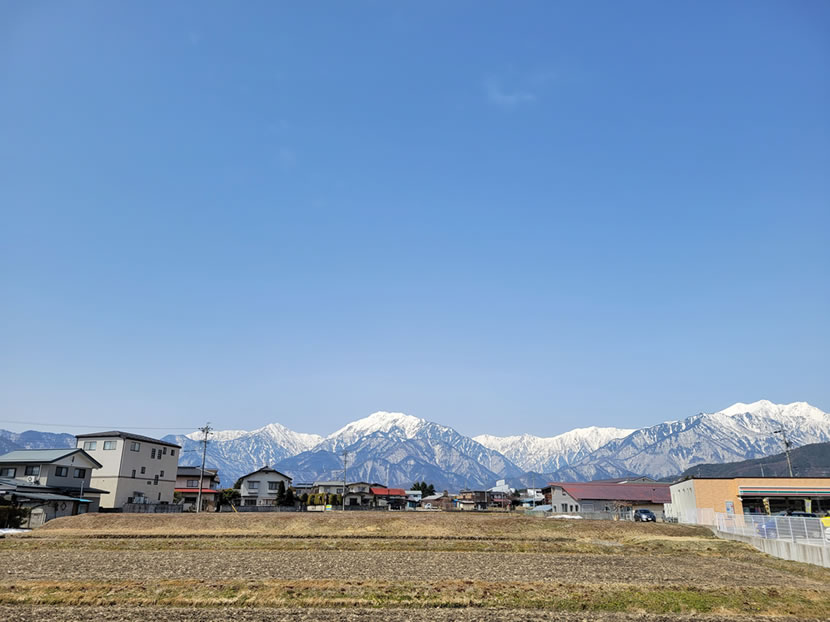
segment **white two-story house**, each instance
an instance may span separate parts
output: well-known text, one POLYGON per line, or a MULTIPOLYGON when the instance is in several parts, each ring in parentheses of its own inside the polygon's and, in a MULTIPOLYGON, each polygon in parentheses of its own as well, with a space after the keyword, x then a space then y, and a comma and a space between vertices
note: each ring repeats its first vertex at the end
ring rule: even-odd
POLYGON ((110 431, 97 433, 76 435, 77 445, 102 465, 92 476, 92 486, 110 492, 101 499, 101 508, 120 508, 129 503, 149 503, 168 504, 173 502, 180 446, 172 443, 140 435, 119 431, 110 431))
POLYGON ((270 505, 275 505, 281 481, 286 489, 291 485, 292 478, 266 466, 256 471, 248 474, 240 479, 240 486, 241 502, 243 506, 270 505))

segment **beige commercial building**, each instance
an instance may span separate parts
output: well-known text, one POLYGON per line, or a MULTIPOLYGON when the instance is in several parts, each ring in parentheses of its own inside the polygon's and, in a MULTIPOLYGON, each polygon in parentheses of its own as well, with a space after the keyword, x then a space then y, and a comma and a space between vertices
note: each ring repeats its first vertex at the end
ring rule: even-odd
POLYGON ((102 466, 92 474, 92 486, 109 491, 108 495, 102 497, 100 505, 102 509, 118 509, 129 503, 169 504, 173 502, 180 446, 153 438, 120 431, 110 431, 76 436, 78 447, 83 449, 102 466))
POLYGON ((830 511, 830 478, 745 477, 727 478, 695 478, 686 479, 671 485, 671 513, 683 522, 711 522, 713 513, 737 514, 752 513, 772 514, 785 511, 805 511, 820 514, 830 511))

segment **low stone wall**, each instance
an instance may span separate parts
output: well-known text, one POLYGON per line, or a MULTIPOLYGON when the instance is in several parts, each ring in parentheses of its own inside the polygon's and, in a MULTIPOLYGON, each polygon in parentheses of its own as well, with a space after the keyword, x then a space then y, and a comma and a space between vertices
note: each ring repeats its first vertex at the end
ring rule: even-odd
POLYGON ((748 543, 759 550, 779 558, 789 560, 812 564, 830 568, 830 547, 805 544, 784 540, 734 534, 713 529, 714 533, 719 537, 726 539, 748 543))

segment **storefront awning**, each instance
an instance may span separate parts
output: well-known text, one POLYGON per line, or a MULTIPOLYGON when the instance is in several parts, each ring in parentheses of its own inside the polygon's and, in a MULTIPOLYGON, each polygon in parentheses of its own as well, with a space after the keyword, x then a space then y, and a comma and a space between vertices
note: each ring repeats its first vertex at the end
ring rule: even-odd
POLYGON ((766 487, 762 486, 739 486, 739 496, 744 497, 819 497, 825 496, 830 497, 830 487, 795 487, 773 486, 766 487))

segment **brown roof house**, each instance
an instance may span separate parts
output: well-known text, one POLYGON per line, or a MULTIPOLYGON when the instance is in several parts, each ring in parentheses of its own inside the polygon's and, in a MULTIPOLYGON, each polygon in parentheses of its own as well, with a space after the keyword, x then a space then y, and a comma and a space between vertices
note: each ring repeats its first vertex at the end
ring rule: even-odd
POLYGON ((543 489, 546 500, 552 507, 554 513, 569 513, 608 512, 624 516, 637 509, 649 509, 657 515, 662 516, 665 504, 671 502, 670 484, 654 482, 647 483, 614 482, 599 481, 582 483, 570 482, 553 482, 543 489))

